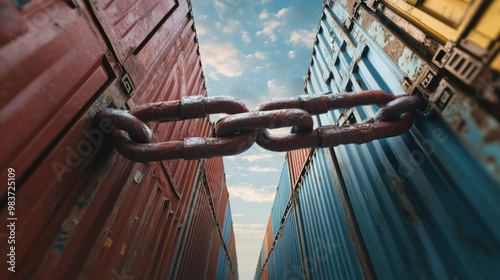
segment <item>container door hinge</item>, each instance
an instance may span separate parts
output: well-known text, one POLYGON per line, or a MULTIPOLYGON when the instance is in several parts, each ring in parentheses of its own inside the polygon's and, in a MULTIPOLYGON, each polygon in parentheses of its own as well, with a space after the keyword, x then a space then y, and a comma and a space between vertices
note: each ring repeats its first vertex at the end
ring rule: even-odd
POLYGON ((434 111, 431 100, 430 102, 431 97, 435 94, 435 91, 442 77, 438 73, 438 72, 433 70, 429 67, 425 67, 422 73, 415 82, 411 81, 408 77, 403 78, 402 87, 408 95, 417 95, 422 97, 426 101, 428 105, 425 109, 417 109, 416 111, 425 118, 429 118, 434 111))
POLYGON ((121 81, 123 88, 127 94, 131 97, 132 97, 135 91, 135 88, 133 84, 132 79, 128 76, 130 75, 126 74, 122 77, 121 81))
POLYGON ((436 53, 432 60, 435 65, 448 71, 454 76, 466 84, 471 85, 483 70, 484 64, 479 60, 475 58, 471 55, 455 46, 453 43, 449 42, 443 47, 440 47, 436 53))

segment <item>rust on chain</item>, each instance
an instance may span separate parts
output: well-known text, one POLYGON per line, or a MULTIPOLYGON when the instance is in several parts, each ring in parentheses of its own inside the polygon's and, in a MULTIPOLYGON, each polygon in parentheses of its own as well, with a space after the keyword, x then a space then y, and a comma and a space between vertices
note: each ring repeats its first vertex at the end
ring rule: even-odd
MULTIPOLYGON (((422 98, 417 96, 394 96, 386 92, 378 90, 371 91, 357 92, 348 94, 330 95, 322 95, 315 99, 313 95, 294 98, 294 104, 303 108, 308 108, 309 112, 317 114, 326 112, 330 109, 348 108, 365 105, 377 105, 382 107, 374 117, 361 123, 341 127, 333 125, 324 127, 320 127, 313 131, 301 132, 285 136, 273 136, 266 129, 261 129, 256 140, 257 144, 266 149, 280 152, 311 147, 322 148, 354 143, 361 144, 378 139, 396 136, 404 133, 410 129, 413 123, 414 117, 412 110, 420 108, 425 108, 426 104, 422 98)), ((269 102, 258 107, 262 110, 284 106, 279 100, 269 102)), ((285 106, 292 104, 288 98, 285 106)))
POLYGON ((422 108, 427 105, 423 98, 416 96, 395 96, 380 89, 356 92, 333 94, 312 94, 269 101, 262 104, 251 113, 240 100, 230 97, 209 97, 197 96, 185 97, 180 100, 160 102, 141 105, 130 111, 107 109, 97 114, 95 121, 110 119, 116 128, 113 135, 117 150, 128 159, 141 162, 180 159, 190 160, 238 154, 250 148, 255 141, 263 148, 274 151, 284 151, 312 147, 327 147, 355 143, 360 144, 383 138, 396 136, 404 133, 411 128, 414 118, 414 109, 422 108), (151 143, 152 134, 146 124, 151 121, 166 122, 205 117, 217 113, 232 114, 219 120, 215 126, 215 137, 195 137, 160 143, 151 143), (332 125, 313 129, 313 120, 311 116, 342 108, 346 109, 365 105, 376 105, 381 107, 374 116, 360 123, 341 127, 332 125), (278 128, 288 126, 295 128, 295 132, 286 136, 276 136, 269 133, 266 128, 278 128))
POLYGON ((280 109, 282 110, 260 111, 255 111, 226 117, 218 121, 215 128, 217 137, 223 137, 236 134, 237 132, 265 128, 279 128, 289 126, 292 124, 302 131, 312 130, 313 126, 313 120, 310 113, 304 110, 298 109, 280 109))
POLYGON ((152 133, 148 126, 140 119, 133 115, 129 112, 121 110, 108 108, 98 113, 94 119, 94 126, 97 127, 99 123, 106 119, 111 121, 115 129, 118 129, 128 131, 130 138, 137 142, 142 143, 150 143, 152 139, 152 133))
MULTIPOLYGON (((251 130, 234 136, 222 138, 198 137, 191 137, 183 140, 158 143, 151 143, 151 136, 147 142, 142 138, 137 137, 139 126, 121 125, 115 125, 113 136, 116 148, 123 156, 133 161, 143 162, 180 159, 198 159, 219 156, 239 154, 250 148, 255 141, 258 130, 251 130)), ((139 120, 147 128, 145 123, 151 121, 166 122, 205 117, 209 114, 220 113, 232 114, 249 112, 247 108, 240 100, 230 97, 213 97, 193 96, 185 97, 180 101, 169 101, 146 104, 137 107, 129 112, 122 111, 124 115, 135 121, 139 120)), ((109 118, 109 109, 100 112, 96 115, 96 119, 109 118)), ((124 121, 110 118, 114 124, 119 124, 124 121)))

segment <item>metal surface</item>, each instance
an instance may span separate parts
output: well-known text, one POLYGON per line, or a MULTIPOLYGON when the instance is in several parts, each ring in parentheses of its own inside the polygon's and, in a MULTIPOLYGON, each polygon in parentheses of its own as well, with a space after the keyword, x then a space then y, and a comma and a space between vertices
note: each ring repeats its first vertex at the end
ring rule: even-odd
MULTIPOLYGON (((333 148, 333 164, 323 160, 311 162, 309 170, 325 165, 339 174, 340 181, 350 204, 376 278, 385 279, 421 279, 470 278, 493 279, 499 274, 499 268, 494 264, 500 261, 500 226, 492 221, 500 219, 500 177, 498 172, 499 148, 498 138, 488 140, 484 136, 498 129, 498 122, 479 106, 469 106, 468 96, 473 93, 466 87, 459 86, 445 76, 435 82, 436 90, 429 95, 439 110, 425 121, 418 116, 410 133, 397 137, 360 145, 346 145, 333 148), (444 97, 440 110, 438 102, 439 96, 444 97)), ((343 20, 350 14, 339 3, 333 3, 332 7, 326 6, 315 45, 306 85, 307 93, 329 91, 358 90, 375 88, 390 91, 397 95, 405 94, 408 79, 414 83, 409 92, 419 94, 416 89, 433 83, 420 83, 420 79, 428 74, 426 68, 431 66, 417 53, 406 46, 392 52, 384 44, 405 44, 386 28, 381 26, 376 32, 369 29, 376 21, 372 15, 361 10, 357 19, 348 31, 343 27, 343 20), (324 79, 333 73, 333 79, 324 79), (345 73, 338 69, 349 69, 345 73), (355 51, 362 48, 362 52, 355 51)), ((319 117, 320 125, 330 125, 350 119, 358 121, 374 115, 374 108, 366 106, 353 110, 328 113, 319 117)), ((305 188, 299 191, 299 197, 305 188)))
POLYGON ((303 169, 308 159, 312 149, 309 148, 305 149, 295 150, 287 152, 287 161, 289 165, 289 169, 291 170, 291 179, 292 189, 294 189, 303 171, 303 169))
POLYGON ((366 275, 359 264, 359 260, 354 247, 353 241, 350 236, 350 228, 345 221, 343 205, 338 201, 336 191, 340 183, 338 178, 332 173, 333 163, 327 158, 329 154, 323 149, 317 149, 312 159, 308 170, 302 183, 298 190, 297 199, 297 213, 301 226, 305 249, 305 257, 308 275, 312 279, 332 278, 337 279, 364 279, 366 275))
POLYGON ((212 239, 210 247, 210 254, 208 258, 208 261, 206 275, 205 279, 216 279, 218 266, 219 256, 221 245, 221 240, 217 232, 213 231, 215 232, 212 232, 212 239))
MULTIPOLYGON (((0 125, 3 131, 0 140, 3 144, 0 148, 1 159, 0 164, 2 176, 6 175, 7 168, 12 167, 16 169, 17 174, 25 176, 31 167, 35 166, 53 146, 54 139, 62 137, 69 127, 75 123, 86 110, 87 103, 96 99, 114 78, 115 74, 109 69, 110 63, 105 55, 107 48, 101 44, 103 39, 96 37, 84 18, 80 17, 77 11, 60 1, 33 1, 21 11, 14 8, 8 13, 17 14, 21 17, 19 24, 21 30, 17 30, 15 26, 7 23, 10 18, 1 17, 1 25, 12 29, 6 29, 9 39, 7 44, 3 44, 0 49, 0 85, 0 125), (43 19, 42 24, 35 24, 39 18, 43 19)), ((1 189, 0 194, 5 195, 6 189, 1 189)), ((12 4, 6 3, 7 7, 12 4)))
POLYGON ((276 278, 274 279, 280 279, 278 275, 284 275, 285 266, 284 262, 284 258, 283 239, 281 238, 276 241, 274 248, 275 260, 275 272, 276 278))
POLYGON ((272 280, 276 279, 275 268, 275 253, 273 250, 268 258, 267 266, 268 268, 268 276, 267 274, 268 279, 272 280))
POLYGON ((189 226, 189 227, 184 246, 176 260, 179 264, 179 268, 177 270, 176 278, 183 279, 201 279, 205 278, 205 272, 208 261, 210 244, 214 228, 217 235, 217 226, 214 227, 214 223, 212 219, 212 215, 209 203, 209 198, 208 187, 204 181, 201 186, 198 187, 196 201, 193 206, 189 226), (192 264, 198 264, 195 266, 192 264))
POLYGON ((95 123, 109 122, 115 127, 113 135, 117 150, 130 160, 142 162, 181 159, 191 160, 238 154, 250 148, 257 136, 257 142, 261 147, 275 151, 285 151, 310 147, 327 147, 353 143, 361 144, 377 139, 396 136, 406 132, 413 125, 413 110, 424 109, 428 106, 423 98, 417 95, 395 97, 387 92, 376 90, 347 93, 306 95, 295 98, 279 99, 261 104, 256 112, 248 112, 246 106, 237 99, 229 97, 205 97, 201 96, 185 97, 180 101, 169 101, 144 104, 128 112, 121 112, 115 109, 107 109, 96 115, 95 123), (151 143, 151 133, 144 123, 153 121, 164 122, 202 118, 215 113, 236 114, 219 120, 215 128, 216 137, 190 137, 180 140, 157 143, 151 143), (313 121, 310 114, 326 113, 329 109, 350 108, 364 105, 379 105, 380 109, 374 117, 357 124, 339 127, 334 125, 313 130, 313 121), (294 134, 286 136, 271 136, 266 128, 277 128, 294 125, 294 134), (269 110, 269 108, 279 108, 279 110, 269 110))
MULTIPOLYGON (((178 266, 180 273, 213 273, 217 263, 207 262, 208 256, 218 257, 219 249, 231 244, 221 243, 215 207, 223 205, 222 221, 228 204, 222 169, 212 176, 207 173, 202 161, 179 160, 146 164, 132 163, 118 154, 111 144, 113 140, 103 134, 112 126, 101 122, 96 130, 92 125, 95 114, 105 108, 140 108, 141 104, 167 100, 177 100, 192 94, 206 95, 192 19, 188 17, 189 5, 187 1, 176 1, 171 9, 159 9, 168 2, 151 3, 146 1, 101 3, 89 1, 47 1, 31 0, 20 10, 2 1, 1 13, 8 12, 11 16, 1 16, 0 47, 0 100, 0 120, 3 133, 0 165, 16 169, 16 214, 19 219, 16 223, 16 273, 6 275, 6 279, 110 279, 116 278, 165 279, 178 266), (130 14, 121 20, 134 28, 123 38, 110 38, 100 31, 110 31, 108 23, 117 19, 119 14, 100 16, 104 10, 130 14), (208 176, 210 194, 204 202, 202 214, 193 216, 191 209, 196 208, 195 189, 208 176), (153 5, 150 16, 136 18, 137 6, 146 7, 153 5), (189 228, 205 229, 211 238, 195 238, 189 228), (122 55, 121 50, 128 48, 140 41, 132 56, 122 55), (193 251, 181 249, 202 246, 207 254, 194 255, 193 251), (198 269, 186 271, 184 260, 189 260, 198 269), (149 22, 165 11, 159 21, 149 22), (207 200, 210 207, 211 213, 206 211, 207 200)), ((153 142, 169 141, 187 136, 208 137, 213 129, 207 118, 165 124, 149 123, 153 142)), ((6 272, 6 251, 10 246, 3 238, 0 242, 2 269, 6 272)), ((8 211, 5 198, 0 211, 0 217, 6 220, 8 211)), ((235 263, 228 266, 228 274, 237 275, 233 268, 235 263)), ((0 233, 7 234, 4 227, 0 233)))
POLYGON ((291 191, 290 178, 288 166, 287 162, 285 160, 282 170, 278 186, 278 192, 277 196, 279 196, 279 217, 278 224, 282 223, 283 216, 285 215, 285 211, 289 202, 291 195, 291 191))
POLYGON ((305 279, 299 241, 297 223, 296 225, 295 208, 292 208, 286 218, 284 223, 282 237, 284 249, 284 263, 285 269, 282 275, 284 277, 278 277, 278 279, 305 279))
POLYGON ((281 217, 280 204, 279 189, 275 196, 271 211, 272 219, 272 233, 273 239, 280 227, 281 223, 281 217))
MULTIPOLYGON (((215 209, 217 209, 219 200, 220 192, 223 187, 223 183, 225 179, 224 174, 224 167, 222 157, 216 157, 209 159, 205 162, 208 185, 209 185, 211 197, 212 197, 215 209)), ((225 188, 225 182, 224 185, 225 188)))

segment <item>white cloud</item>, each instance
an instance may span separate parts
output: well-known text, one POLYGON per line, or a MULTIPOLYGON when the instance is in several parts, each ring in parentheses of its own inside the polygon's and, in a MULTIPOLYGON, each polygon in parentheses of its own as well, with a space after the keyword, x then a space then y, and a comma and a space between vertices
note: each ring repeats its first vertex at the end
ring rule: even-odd
POLYGON ((268 37, 273 42, 277 40, 276 34, 275 33, 275 29, 276 29, 283 23, 279 21, 272 20, 272 21, 267 22, 264 24, 265 26, 264 28, 256 33, 257 36, 261 36, 264 35, 268 37))
POLYGON ((270 167, 266 167, 252 166, 248 168, 249 171, 254 172, 261 173, 274 172, 278 172, 281 171, 276 168, 270 167))
POLYGON ((294 58, 296 54, 296 52, 292 50, 291 51, 290 50, 288 54, 289 58, 294 58))
POLYGON ((251 43, 250 42, 251 40, 249 35, 248 32, 244 31, 242 35, 242 39, 245 44, 251 43))
POLYGON ((286 17, 287 13, 289 10, 289 8, 284 8, 280 10, 276 15, 278 18, 282 18, 286 17))
POLYGON ((242 217, 245 215, 243 214, 232 214, 233 217, 242 217))
POLYGON ((252 162, 269 159, 273 157, 273 155, 271 154, 259 154, 257 155, 245 155, 241 157, 242 160, 246 160, 250 162, 252 162))
POLYGON ((250 202, 260 202, 258 203, 267 202, 273 202, 276 191, 272 191, 264 188, 259 188, 261 189, 254 188, 250 185, 246 186, 240 186, 228 187, 228 189, 230 196, 238 198, 250 202))
POLYGON ((273 98, 293 97, 298 95, 303 94, 303 79, 296 78, 292 79, 288 79, 282 80, 272 79, 267 82, 268 92, 269 92, 267 97, 268 99, 270 95, 273 98))
POLYGON ((263 238, 262 237, 265 233, 266 225, 262 224, 239 224, 233 223, 233 227, 234 229, 235 235, 239 235, 247 237, 254 237, 259 239, 263 238))
POLYGON ((261 60, 266 60, 268 58, 266 53, 261 51, 256 51, 255 53, 247 55, 246 57, 250 59, 254 59, 253 58, 261 60))
POLYGON ((297 30, 293 30, 290 35, 290 39, 288 41, 289 44, 293 44, 295 46, 302 46, 307 48, 311 47, 314 41, 315 37, 315 32, 313 31, 308 31, 303 29, 299 29, 297 30))
POLYGON ((217 24, 219 29, 220 27, 224 33, 229 34, 233 34, 236 30, 240 28, 241 26, 240 22, 237 20, 229 19, 228 22, 223 25, 219 22, 217 24))
POLYGON ((206 35, 208 32, 205 26, 203 25, 196 25, 196 32, 198 36, 202 35, 206 35))
POLYGON ((210 66, 208 67, 204 67, 208 77, 214 78, 211 68, 215 69, 215 73, 223 75, 229 77, 237 77, 242 75, 244 71, 246 66, 244 62, 244 55, 236 48, 232 42, 226 43, 212 43, 200 44, 202 59, 204 66, 210 66))
POLYGON ((259 19, 262 20, 264 20, 268 18, 269 17, 269 13, 265 10, 263 10, 259 15, 259 19))

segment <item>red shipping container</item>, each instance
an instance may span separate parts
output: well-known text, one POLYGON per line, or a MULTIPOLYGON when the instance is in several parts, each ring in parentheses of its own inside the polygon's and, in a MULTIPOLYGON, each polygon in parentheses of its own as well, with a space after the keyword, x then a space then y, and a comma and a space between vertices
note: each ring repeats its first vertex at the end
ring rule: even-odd
MULTIPOLYGON (((214 196, 224 207, 212 208, 207 201, 206 188, 199 188, 198 200, 194 201, 194 187, 205 176, 223 181, 223 167, 205 175, 199 161, 180 160, 145 164, 128 161, 116 152, 110 138, 92 127, 93 116, 105 107, 129 109, 148 102, 179 99, 187 95, 206 95, 196 35, 188 1, 50 1, 32 0, 20 10, 9 1, 2 0, 0 21, 4 27, 0 32, 0 84, 0 121, 3 133, 0 164, 3 177, 8 167, 14 168, 16 176, 16 231, 16 273, 8 275, 12 279, 27 279, 35 276, 42 279, 55 279, 136 277, 140 279, 157 279, 169 276, 177 255, 182 255, 179 272, 188 272, 182 265, 185 260, 206 264, 212 239, 220 243, 219 229, 213 227, 215 214, 222 212, 222 223, 229 197, 224 183, 218 186, 226 191, 214 196), (191 237, 187 221, 209 231, 207 240, 191 237), (182 251, 181 245, 204 247, 207 254, 193 255, 182 251), (192 217, 188 215, 191 203, 205 209, 192 217)), ((192 136, 208 136, 211 132, 211 122, 207 118, 165 124, 149 123, 156 142, 192 136)), ((3 220, 9 217, 8 206, 3 204, 0 215, 3 220)), ((0 245, 0 252, 6 252, 10 247, 4 240, 0 245)), ((2 269, 6 269, 6 254, 1 253, 2 269)), ((5 199, 7 188, 0 192, 5 199)), ((216 185, 209 190, 218 191, 216 185)), ((7 234, 4 227, 0 233, 7 234)))
POLYGON ((295 189, 297 183, 303 171, 305 165, 313 149, 309 148, 305 149, 303 149, 291 151, 287 152, 286 158, 289 165, 289 170, 291 170, 292 178, 292 185, 293 183, 292 189, 295 189))

